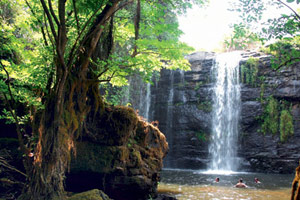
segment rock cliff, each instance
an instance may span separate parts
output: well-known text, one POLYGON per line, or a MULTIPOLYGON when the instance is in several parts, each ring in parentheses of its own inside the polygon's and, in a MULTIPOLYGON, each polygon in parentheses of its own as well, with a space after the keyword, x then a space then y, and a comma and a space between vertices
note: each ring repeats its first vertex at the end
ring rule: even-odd
MULTIPOLYGON (((299 153, 300 145, 299 141, 300 137, 299 123, 300 115, 300 63, 288 67, 284 67, 277 71, 271 69, 271 57, 263 54, 252 52, 244 52, 240 64, 241 94, 242 103, 240 125, 240 134, 238 140, 238 156, 241 160, 240 170, 245 171, 270 172, 281 173, 292 173, 297 166, 300 155, 299 153), (292 121, 294 133, 282 138, 280 136, 280 120, 281 114, 284 109, 288 111, 292 116, 292 121), (278 116, 275 121, 276 130, 272 132, 267 127, 272 125, 268 111, 268 105, 271 99, 277 102, 277 108, 278 116)), ((206 52, 199 52, 186 56, 191 64, 191 71, 184 72, 163 70, 160 77, 151 88, 151 102, 152 120, 158 120, 160 130, 165 133, 170 147, 170 151, 165 159, 165 166, 173 168, 206 169, 210 159, 208 151, 208 146, 210 141, 212 110, 212 89, 214 78, 212 77, 211 70, 214 62, 215 54, 206 52)))

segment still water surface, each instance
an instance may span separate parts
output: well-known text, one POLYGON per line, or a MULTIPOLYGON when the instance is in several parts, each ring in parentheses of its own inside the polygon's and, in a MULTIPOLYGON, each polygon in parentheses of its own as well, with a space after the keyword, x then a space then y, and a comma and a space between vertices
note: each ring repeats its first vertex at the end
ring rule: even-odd
POLYGON ((159 192, 175 195, 178 200, 251 200, 290 200, 291 184, 295 175, 289 174, 271 174, 249 173, 236 173, 229 175, 222 175, 206 174, 200 171, 184 170, 163 170, 161 174, 161 181, 158 187, 159 192), (238 182, 239 178, 242 178, 244 182, 249 188, 235 188, 234 185, 238 182), (256 176, 262 183, 257 184, 253 181, 256 176), (216 177, 220 177, 220 183, 215 183, 214 181, 216 177))

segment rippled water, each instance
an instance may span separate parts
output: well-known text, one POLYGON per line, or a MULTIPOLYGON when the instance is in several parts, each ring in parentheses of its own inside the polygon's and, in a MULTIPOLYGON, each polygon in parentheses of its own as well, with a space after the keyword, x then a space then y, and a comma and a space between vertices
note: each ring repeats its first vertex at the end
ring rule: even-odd
POLYGON ((175 195, 178 200, 196 200, 200 199, 211 200, 283 200, 290 199, 291 184, 295 175, 287 174, 271 174, 249 173, 237 173, 229 175, 221 175, 205 174, 199 171, 179 170, 164 170, 162 173, 162 178, 158 188, 159 192, 175 195), (243 178, 244 182, 249 188, 235 188, 234 185, 238 182, 239 178, 243 178), (256 176, 262 182, 258 185, 253 181, 256 176), (220 183, 215 183, 214 181, 216 177, 220 177, 220 183))

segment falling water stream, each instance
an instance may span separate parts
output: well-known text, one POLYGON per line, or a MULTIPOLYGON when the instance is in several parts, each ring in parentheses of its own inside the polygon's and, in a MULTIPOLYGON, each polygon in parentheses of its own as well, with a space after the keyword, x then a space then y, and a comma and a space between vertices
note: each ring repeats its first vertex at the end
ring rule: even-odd
POLYGON ((151 84, 149 83, 147 83, 146 90, 146 98, 145 113, 144 118, 150 122, 151 120, 149 117, 149 113, 151 102, 151 84))
POLYGON ((212 132, 211 143, 209 147, 209 152, 211 156, 211 161, 209 170, 213 173, 224 173, 237 170, 238 168, 238 160, 236 156, 239 118, 241 101, 240 97, 239 70, 240 52, 231 52, 217 55, 213 69, 213 74, 215 77, 215 83, 213 89, 213 103, 212 132))
MULTIPOLYGON (((172 127, 173 129, 173 109, 174 91, 174 73, 172 70, 170 73, 170 88, 168 96, 167 120, 168 122, 166 129, 166 137, 169 138, 168 142, 169 146, 173 146, 172 127)), ((169 167, 172 166, 172 162, 170 158, 173 149, 170 149, 168 154, 165 159, 164 165, 165 167, 169 167)))

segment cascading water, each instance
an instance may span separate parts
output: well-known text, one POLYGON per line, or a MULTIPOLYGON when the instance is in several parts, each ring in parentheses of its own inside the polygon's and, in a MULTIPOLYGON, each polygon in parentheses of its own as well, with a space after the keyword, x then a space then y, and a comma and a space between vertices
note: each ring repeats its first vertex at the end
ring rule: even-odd
POLYGON ((151 84, 149 83, 147 83, 146 90, 146 101, 145 99, 146 103, 145 101, 146 105, 145 108, 145 113, 144 118, 150 122, 151 120, 149 114, 150 107, 151 103, 151 84))
POLYGON ((223 171, 236 171, 238 168, 238 160, 236 156, 237 147, 238 129, 241 102, 240 97, 239 70, 240 52, 231 52, 217 55, 214 67, 213 68, 213 74, 215 77, 215 83, 213 89, 213 103, 212 132, 211 143, 209 148, 209 152, 212 159, 210 165, 209 171, 217 173, 223 171))
MULTIPOLYGON (((174 71, 171 71, 170 74, 169 78, 170 80, 170 87, 168 97, 167 117, 166 122, 167 120, 166 135, 166 136, 168 140, 169 147, 173 147, 173 136, 172 132, 173 126, 173 110, 174 92, 174 71)), ((164 167, 172 167, 171 154, 172 156, 173 150, 174 149, 170 148, 168 153, 164 161, 164 167)))
MULTIPOLYGON (((184 88, 185 84, 184 71, 182 70, 180 70, 180 83, 184 88)), ((184 91, 185 92, 183 89, 182 93, 181 97, 182 95, 182 102, 184 103, 188 102, 187 101, 184 91)))

